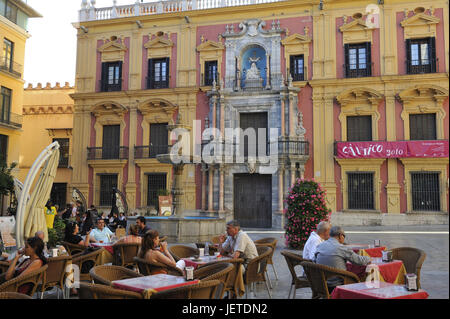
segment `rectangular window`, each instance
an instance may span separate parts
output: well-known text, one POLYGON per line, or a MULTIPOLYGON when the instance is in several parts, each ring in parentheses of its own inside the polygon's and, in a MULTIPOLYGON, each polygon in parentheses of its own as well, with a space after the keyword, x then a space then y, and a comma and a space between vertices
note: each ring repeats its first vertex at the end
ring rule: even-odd
POLYGON ((4 16, 9 20, 14 23, 17 23, 17 21, 18 7, 9 1, 6 1, 4 16))
POLYGON ((122 82, 122 61, 118 61, 116 62, 106 62, 102 63, 102 69, 101 90, 102 92, 121 91, 122 87, 121 88, 122 82))
POLYGON ((163 58, 161 59, 150 59, 148 65, 149 65, 148 74, 147 81, 148 79, 147 88, 152 89, 169 88, 169 58, 163 58))
POLYGON ((365 43, 357 44, 345 44, 344 48, 345 52, 345 75, 347 78, 360 77, 366 77, 371 76, 371 45, 370 41, 365 43))
POLYGON ((217 61, 206 61, 205 64, 205 70, 204 81, 204 85, 209 86, 213 84, 214 80, 217 82, 218 76, 217 61))
POLYGON ((414 172, 411 173, 412 199, 412 209, 415 211, 440 211, 440 200, 439 177, 439 173, 429 172, 414 172))
POLYGON ((428 114, 409 114, 410 128, 410 140, 436 140, 436 113, 430 113, 428 114))
POLYGON ((12 90, 5 87, 1 87, 0 108, 0 122, 7 123, 9 124, 10 120, 11 104, 12 90))
POLYGON ((120 125, 104 125, 103 128, 102 154, 102 159, 119 159, 120 149, 120 125))
POLYGON ((356 172, 352 173, 347 173, 348 179, 348 209, 359 209, 370 210, 374 209, 374 198, 373 173, 369 172, 356 172))
POLYGON ((372 119, 370 115, 366 116, 347 116, 347 141, 372 141, 372 119))
POLYGON ((59 209, 64 208, 66 205, 67 187, 67 183, 53 183, 50 198, 52 202, 54 205, 58 205, 59 209))
MULTIPOLYGON (((253 157, 258 156, 259 150, 265 146, 265 152, 261 151, 261 155, 269 155, 268 138, 268 112, 258 112, 256 113, 240 113, 240 128, 244 131, 248 128, 255 131, 255 141, 251 140, 248 135, 244 135, 244 157, 246 158, 249 156, 253 157), (264 137, 259 135, 264 132, 264 137), (266 144, 261 145, 259 141, 266 144), (261 131, 258 129, 263 129, 261 131)), ((239 145, 239 149, 243 146, 239 145)))
POLYGON ((435 37, 428 37, 430 38, 416 39, 406 39, 407 73, 410 74, 433 73, 436 72, 436 58, 435 37))
POLYGON ((304 56, 302 55, 297 55, 293 56, 290 56, 290 73, 293 79, 293 81, 304 81, 305 77, 304 72, 304 56))
POLYGON ((0 160, 4 160, 7 161, 8 140, 8 136, 0 134, 0 160))
POLYGON ((8 39, 4 38, 3 45, 3 55, 0 67, 8 71, 12 72, 13 70, 13 63, 14 47, 14 43, 8 39))
POLYGON ((156 208, 155 209, 159 210, 158 191, 161 190, 166 190, 166 174, 164 173, 151 173, 153 174, 148 174, 148 180, 147 201, 147 206, 153 206, 156 208))
POLYGON ((104 174, 100 175, 100 193, 99 206, 112 206, 113 188, 117 188, 117 181, 118 175, 116 174, 104 174))
POLYGON ((68 168, 69 166, 69 148, 70 142, 69 138, 55 138, 51 141, 54 142, 58 142, 60 146, 59 151, 60 149, 60 154, 58 167, 63 168, 68 168))
POLYGON ((167 127, 168 123, 151 123, 150 126, 150 134, 149 157, 154 159, 159 154, 168 154, 168 132, 167 127))

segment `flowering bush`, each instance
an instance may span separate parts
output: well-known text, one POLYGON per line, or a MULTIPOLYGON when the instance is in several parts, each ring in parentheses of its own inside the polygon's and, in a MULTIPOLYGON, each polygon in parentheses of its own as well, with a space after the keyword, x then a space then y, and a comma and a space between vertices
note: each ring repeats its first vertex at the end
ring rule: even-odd
POLYGON ((322 221, 328 221, 331 215, 331 210, 327 208, 325 201, 325 192, 318 183, 312 180, 297 179, 294 185, 290 189, 286 199, 287 207, 284 211, 286 219, 285 230, 286 246, 293 248, 302 249, 310 235, 316 228, 318 223, 322 221))

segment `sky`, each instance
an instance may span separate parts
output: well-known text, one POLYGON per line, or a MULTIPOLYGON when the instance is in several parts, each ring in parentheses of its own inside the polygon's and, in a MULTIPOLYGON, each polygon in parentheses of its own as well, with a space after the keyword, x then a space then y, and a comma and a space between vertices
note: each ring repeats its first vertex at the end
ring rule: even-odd
MULTIPOLYGON (((35 86, 39 82, 44 85, 49 81, 53 86, 57 81, 63 85, 66 81, 74 86, 75 78, 76 50, 76 30, 71 24, 78 21, 78 11, 81 6, 81 0, 27 0, 26 3, 32 7, 44 17, 42 18, 30 18, 28 24, 28 31, 31 36, 26 43, 24 74, 25 86, 31 83, 35 86)), ((95 7, 107 7, 112 6, 113 0, 97 0, 95 7)), ((118 0, 117 5, 133 4, 136 0, 118 0)))

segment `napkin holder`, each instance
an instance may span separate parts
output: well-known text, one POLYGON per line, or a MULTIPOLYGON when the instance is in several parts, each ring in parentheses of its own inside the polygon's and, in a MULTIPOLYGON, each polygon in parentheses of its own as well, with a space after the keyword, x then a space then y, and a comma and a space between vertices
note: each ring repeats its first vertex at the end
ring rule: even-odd
POLYGON ((405 285, 407 290, 410 291, 418 291, 418 279, 416 274, 412 273, 413 274, 406 274, 405 277, 405 285))
POLYGON ((386 250, 388 251, 384 250, 386 251, 382 251, 382 262, 391 262, 393 260, 393 256, 392 251, 386 250))

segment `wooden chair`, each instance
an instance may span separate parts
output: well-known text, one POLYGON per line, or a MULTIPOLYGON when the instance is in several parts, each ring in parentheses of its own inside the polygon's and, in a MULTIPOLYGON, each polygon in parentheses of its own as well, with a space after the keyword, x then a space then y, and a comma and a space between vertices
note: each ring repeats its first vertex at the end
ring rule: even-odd
POLYGON ((143 299, 143 295, 139 293, 120 289, 113 288, 109 286, 104 285, 80 282, 79 295, 81 299, 143 299))
POLYGON ((418 287, 420 290, 420 274, 422 266, 426 257, 426 253, 422 250, 416 248, 410 247, 400 247, 392 249, 393 257, 394 260, 400 260, 403 262, 405 269, 407 273, 412 273, 416 274, 418 283, 418 287))
POLYGON ((151 299, 218 299, 222 294, 221 289, 223 289, 223 283, 219 280, 211 280, 207 281, 202 281, 198 283, 193 285, 180 287, 166 290, 152 294, 151 299))
MULTIPOLYGON (((275 279, 278 280, 278 278, 276 270, 273 263, 273 255, 275 251, 278 240, 276 238, 270 237, 268 238, 264 238, 257 240, 253 241, 257 247, 260 246, 267 246, 272 248, 272 252, 268 260, 268 265, 272 265, 272 268, 275 275, 275 279)), ((267 277, 269 284, 269 285, 272 289, 272 286, 267 271, 266 272, 267 277)))
POLYGON ((89 273, 92 279, 95 284, 100 284, 110 286, 112 285, 112 281, 125 279, 138 277, 142 277, 143 275, 124 267, 112 265, 100 265, 92 268, 89 273))
POLYGON ((289 300, 292 289, 293 287, 294 289, 293 300, 296 296, 296 290, 300 288, 307 288, 311 286, 308 280, 305 275, 298 276, 295 269, 296 266, 300 266, 301 262, 305 261, 309 261, 311 260, 301 258, 303 257, 296 254, 288 251, 284 249, 281 253, 285 259, 292 277, 291 287, 288 296, 289 300))
POLYGON ((138 265, 139 271, 142 275, 147 276, 156 274, 161 273, 166 273, 170 275, 181 276, 185 275, 184 274, 182 270, 176 267, 172 267, 164 264, 156 263, 152 263, 140 258, 136 257, 134 257, 134 259, 137 265, 138 265))
POLYGON ((62 244, 65 248, 69 255, 75 255, 80 253, 87 249, 87 247, 82 245, 74 244, 67 242, 63 241, 62 244))
POLYGON ((17 277, 5 282, 0 285, 0 292, 11 292, 22 293, 21 290, 22 286, 27 285, 31 286, 25 294, 31 297, 36 292, 38 285, 41 281, 43 277, 44 273, 47 269, 49 265, 45 265, 40 268, 36 270, 24 275, 20 275, 17 277))
POLYGON ((254 293, 254 284, 257 282, 264 282, 266 286, 268 294, 269 294, 269 298, 272 298, 268 284, 266 280, 266 276, 265 275, 269 256, 272 254, 272 248, 267 246, 259 246, 257 248, 259 256, 252 259, 248 263, 246 271, 244 275, 244 282, 246 286, 246 297, 248 296, 247 293, 249 286, 251 286, 254 293))
POLYGON ((94 267, 99 265, 100 259, 103 252, 105 248, 98 248, 93 251, 87 254, 80 253, 72 256, 72 264, 77 265, 80 271, 80 281, 92 281, 89 271, 94 267))
POLYGON ((0 292, 0 299, 32 299, 32 297, 28 296, 29 295, 13 292, 0 292))
POLYGON ((71 264, 72 258, 71 256, 60 256, 58 257, 54 257, 48 258, 48 267, 44 274, 41 286, 40 287, 40 298, 43 299, 44 292, 54 287, 58 287, 63 293, 63 298, 65 298, 64 287, 64 282, 66 275, 66 269, 69 264, 71 264))
POLYGON ((133 243, 125 243, 121 244, 117 244, 113 245, 113 265, 115 265, 125 267, 132 267, 136 266, 135 262, 132 258, 136 257, 141 246, 141 244, 133 243))
POLYGON ((228 282, 232 272, 234 268, 233 264, 225 262, 219 262, 207 266, 199 268, 194 271, 194 279, 199 279, 203 281, 218 280, 222 281, 224 287, 221 290, 221 294, 218 299, 222 299, 225 292, 225 287, 228 282))
POLYGON ((176 245, 169 247, 169 251, 177 263, 180 259, 191 257, 199 254, 199 253, 198 249, 189 246, 181 245, 176 245))
POLYGON ((310 284, 311 288, 313 292, 313 299, 319 299, 321 298, 330 299, 330 293, 328 285, 327 280, 332 277, 337 277, 342 278, 344 282, 343 285, 349 284, 356 283, 360 282, 358 276, 351 272, 315 263, 307 261, 303 261, 301 264, 305 270, 306 276, 310 284))

